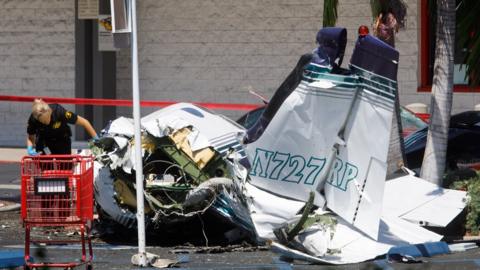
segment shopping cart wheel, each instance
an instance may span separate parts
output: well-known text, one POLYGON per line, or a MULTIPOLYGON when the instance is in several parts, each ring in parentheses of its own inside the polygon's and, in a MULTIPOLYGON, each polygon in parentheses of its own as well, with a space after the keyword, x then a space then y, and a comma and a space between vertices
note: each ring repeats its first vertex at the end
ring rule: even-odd
POLYGON ((86 270, 93 270, 93 268, 91 264, 87 264, 86 266, 86 270))

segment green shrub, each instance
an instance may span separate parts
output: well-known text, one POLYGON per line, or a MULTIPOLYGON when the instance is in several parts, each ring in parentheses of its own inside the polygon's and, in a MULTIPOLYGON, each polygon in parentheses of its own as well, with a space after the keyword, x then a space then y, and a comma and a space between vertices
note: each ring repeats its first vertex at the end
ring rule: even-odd
POLYGON ((467 214, 465 228, 473 234, 478 234, 480 227, 480 172, 477 172, 477 176, 464 180, 455 181, 451 184, 450 188, 458 190, 466 190, 468 199, 467 204, 467 208, 468 212, 467 214))

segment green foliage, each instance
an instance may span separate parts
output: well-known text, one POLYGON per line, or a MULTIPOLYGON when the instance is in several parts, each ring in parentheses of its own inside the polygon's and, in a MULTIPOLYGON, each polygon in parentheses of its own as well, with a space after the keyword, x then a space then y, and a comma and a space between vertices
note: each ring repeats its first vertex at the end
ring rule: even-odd
POLYGON ((457 17, 457 27, 459 42, 463 48, 467 48, 467 53, 465 61, 466 67, 466 76, 470 78, 469 83, 472 85, 480 85, 480 24, 477 16, 480 14, 480 1, 476 0, 463 0, 458 4, 457 17))
POLYGON ((324 0, 323 19, 323 27, 331 27, 335 26, 338 15, 337 13, 338 1, 339 0, 324 0))
MULTIPOLYGON (((480 24, 478 18, 478 14, 480 14, 480 1, 476 0, 457 0, 456 24, 457 28, 456 28, 458 39, 458 43, 457 47, 467 48, 467 52, 465 57, 464 63, 466 70, 466 78, 471 86, 476 86, 480 85, 480 24)), ((429 8, 430 18, 433 20, 431 24, 436 24, 436 17, 437 0, 429 0, 428 4, 429 8)))
POLYGON ((370 3, 373 20, 375 20, 380 14, 383 10, 384 8, 382 4, 382 1, 376 0, 370 0, 370 3))
POLYGON ((467 208, 468 212, 467 214, 465 228, 473 234, 478 234, 480 230, 480 172, 478 172, 476 177, 465 180, 454 181, 450 187, 454 189, 461 190, 466 190, 468 198, 467 204, 467 208))
MULTIPOLYGON (((462 169, 457 169, 449 171, 448 172, 444 177, 442 187, 447 188, 451 188, 455 181, 456 182, 460 182, 456 184, 459 185, 461 184, 459 183, 463 183, 463 180, 467 180, 473 178, 475 178, 477 175, 476 171, 468 168, 460 168, 462 169)), ((462 189, 466 190, 466 186, 462 189)))

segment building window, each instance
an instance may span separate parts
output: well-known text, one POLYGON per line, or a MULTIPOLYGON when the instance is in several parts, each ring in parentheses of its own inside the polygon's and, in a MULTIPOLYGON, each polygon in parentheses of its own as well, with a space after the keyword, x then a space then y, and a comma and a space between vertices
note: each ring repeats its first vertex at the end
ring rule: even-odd
MULTIPOLYGON (((435 33, 436 28, 434 14, 430 14, 430 11, 428 5, 429 0, 420 0, 420 11, 421 15, 420 20, 421 30, 420 49, 421 47, 420 70, 420 86, 418 90, 420 92, 431 92, 435 54, 435 33)), ((468 86, 469 81, 465 77, 466 66, 462 65, 465 60, 466 47, 465 49, 456 42, 454 61, 454 92, 480 92, 480 87, 472 87, 468 86)), ((459 40, 457 36, 455 40, 459 40)))

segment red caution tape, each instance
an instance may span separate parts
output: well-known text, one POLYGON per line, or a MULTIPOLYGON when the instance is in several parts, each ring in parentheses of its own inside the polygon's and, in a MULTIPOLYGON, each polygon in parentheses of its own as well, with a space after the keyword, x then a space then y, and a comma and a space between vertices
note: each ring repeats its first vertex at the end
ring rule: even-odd
MULTIPOLYGON (((48 103, 56 103, 67 104, 86 105, 113 106, 132 106, 132 100, 120 99, 101 99, 79 98, 59 98, 55 97, 27 96, 14 96, 0 95, 0 101, 25 102, 33 102, 34 99, 39 98, 43 100, 48 103)), ((207 108, 211 109, 224 110, 235 110, 248 111, 259 107, 259 105, 253 104, 220 103, 214 103, 192 102, 194 104, 207 108)), ((179 102, 167 101, 140 101, 140 105, 143 107, 163 107, 174 104, 179 102)))

